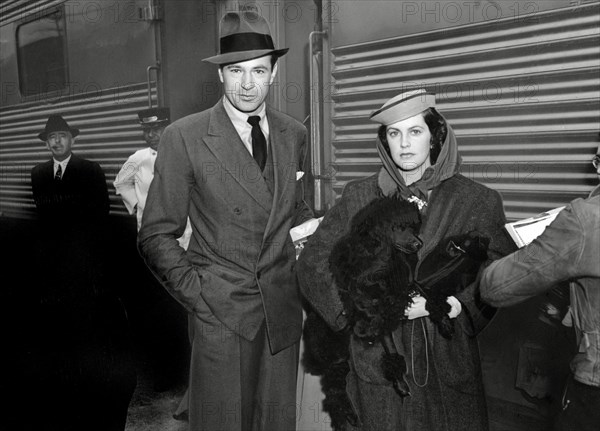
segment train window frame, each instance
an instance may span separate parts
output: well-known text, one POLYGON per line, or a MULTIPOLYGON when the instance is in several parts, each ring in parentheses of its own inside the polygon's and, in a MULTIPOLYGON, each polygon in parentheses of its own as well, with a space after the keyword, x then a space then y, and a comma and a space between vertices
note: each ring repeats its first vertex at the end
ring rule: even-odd
MULTIPOLYGON (((17 73, 19 84, 19 90, 22 101, 29 101, 62 96, 68 91, 70 78, 69 73, 68 44, 67 30, 65 10, 64 4, 51 7, 19 21, 15 27, 15 39, 17 63, 17 73), (30 83, 26 83, 27 76, 24 63, 22 48, 20 44, 20 32, 25 25, 48 18, 50 15, 58 15, 58 19, 61 23, 61 38, 60 45, 62 49, 62 76, 63 82, 57 85, 50 86, 50 82, 43 83, 46 88, 39 88, 38 91, 32 91, 30 83)), ((45 67, 46 65, 39 67, 45 67)))

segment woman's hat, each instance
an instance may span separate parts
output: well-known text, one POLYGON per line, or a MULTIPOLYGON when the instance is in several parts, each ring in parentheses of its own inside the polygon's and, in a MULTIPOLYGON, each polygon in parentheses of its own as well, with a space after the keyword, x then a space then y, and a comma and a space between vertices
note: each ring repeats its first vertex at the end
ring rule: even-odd
POLYGON ((49 133, 60 131, 66 131, 71 133, 72 137, 76 137, 79 133, 79 129, 75 128, 71 128, 61 115, 55 114, 49 116, 44 130, 38 134, 38 138, 43 141, 47 141, 47 137, 49 133))
POLYGON ((147 126, 164 125, 164 123, 168 123, 170 120, 170 109, 167 107, 158 107, 154 108, 149 108, 138 112, 139 123, 143 126, 147 126))
POLYGON ((383 106, 369 115, 372 121, 387 125, 406 119, 418 114, 426 109, 435 107, 435 95, 423 89, 418 89, 402 93, 385 102, 383 106))
POLYGON ((282 56, 287 53, 289 48, 279 49, 275 49, 268 23, 264 18, 253 11, 244 11, 242 12, 230 12, 225 14, 221 20, 220 25, 220 47, 218 55, 203 59, 203 60, 211 63, 220 65, 249 60, 269 55, 282 56))

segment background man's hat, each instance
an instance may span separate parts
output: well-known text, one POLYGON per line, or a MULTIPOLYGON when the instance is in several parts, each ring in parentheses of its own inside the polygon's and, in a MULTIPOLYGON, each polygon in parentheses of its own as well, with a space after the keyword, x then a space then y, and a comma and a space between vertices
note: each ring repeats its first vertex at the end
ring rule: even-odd
POLYGON ((149 108, 138 112, 139 123, 143 126, 148 126, 161 125, 170 121, 170 109, 167 107, 163 107, 161 108, 158 107, 154 108, 149 108))
POLYGON ((71 128, 61 115, 55 114, 49 116, 44 130, 38 134, 38 138, 43 141, 47 141, 47 137, 49 133, 61 131, 69 131, 74 138, 79 134, 79 129, 75 128, 71 128))
POLYGON ((377 110, 370 115, 370 120, 385 125, 389 125, 406 119, 416 115, 429 108, 435 108, 436 104, 435 95, 423 89, 418 89, 399 94, 386 102, 377 110))
POLYGON ((220 47, 218 55, 207 58, 203 60, 218 65, 250 60, 268 55, 282 56, 287 53, 289 48, 279 49, 275 49, 273 41, 267 21, 261 16, 253 11, 244 11, 240 12, 230 12, 224 15, 220 23, 220 47))

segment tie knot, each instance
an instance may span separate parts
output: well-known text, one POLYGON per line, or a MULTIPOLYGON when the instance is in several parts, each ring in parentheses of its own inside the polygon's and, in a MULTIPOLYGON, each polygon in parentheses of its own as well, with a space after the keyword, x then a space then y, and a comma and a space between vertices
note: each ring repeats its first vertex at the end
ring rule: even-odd
POLYGON ((260 121, 260 116, 249 116, 247 120, 248 123, 253 127, 258 126, 260 121))

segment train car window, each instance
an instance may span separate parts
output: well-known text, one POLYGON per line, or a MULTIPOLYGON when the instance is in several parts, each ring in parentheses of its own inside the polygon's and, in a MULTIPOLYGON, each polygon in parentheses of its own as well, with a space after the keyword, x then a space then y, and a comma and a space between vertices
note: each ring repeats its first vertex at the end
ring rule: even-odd
POLYGON ((61 9, 54 9, 49 13, 19 25, 16 30, 19 82, 21 94, 24 97, 43 94, 51 94, 65 90, 68 81, 67 72, 65 19, 61 9))

